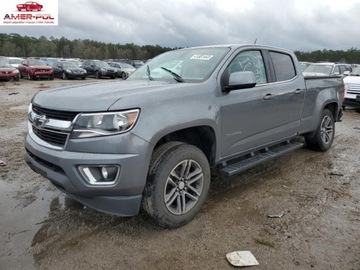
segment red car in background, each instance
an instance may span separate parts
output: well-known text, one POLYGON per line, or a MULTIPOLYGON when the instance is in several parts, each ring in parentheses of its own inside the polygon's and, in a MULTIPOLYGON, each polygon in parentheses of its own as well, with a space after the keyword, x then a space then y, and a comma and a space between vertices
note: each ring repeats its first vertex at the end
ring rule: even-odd
POLYGON ((39 4, 36 2, 29 1, 23 4, 18 4, 17 7, 18 11, 26 10, 27 11, 41 11, 41 10, 43 7, 43 5, 39 4))
POLYGON ((15 68, 9 64, 5 62, 0 61, 0 79, 11 80, 9 79, 14 79, 15 81, 19 81, 19 71, 15 68))
POLYGON ((52 80, 54 79, 54 72, 52 67, 48 66, 42 61, 38 59, 24 59, 18 68, 20 73, 21 78, 25 77, 30 80, 40 78, 44 78, 52 80))

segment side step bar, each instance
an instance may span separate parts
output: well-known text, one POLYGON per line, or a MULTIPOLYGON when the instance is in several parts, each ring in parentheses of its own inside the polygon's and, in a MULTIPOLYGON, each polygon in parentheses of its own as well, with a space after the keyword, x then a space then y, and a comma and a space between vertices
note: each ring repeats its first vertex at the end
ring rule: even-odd
POLYGON ((239 161, 234 161, 234 163, 230 163, 231 161, 222 165, 224 166, 220 168, 219 167, 218 172, 227 176, 231 176, 238 173, 246 170, 259 164, 297 149, 303 147, 304 144, 300 142, 288 142, 269 148, 265 148, 259 151, 247 155, 239 161))

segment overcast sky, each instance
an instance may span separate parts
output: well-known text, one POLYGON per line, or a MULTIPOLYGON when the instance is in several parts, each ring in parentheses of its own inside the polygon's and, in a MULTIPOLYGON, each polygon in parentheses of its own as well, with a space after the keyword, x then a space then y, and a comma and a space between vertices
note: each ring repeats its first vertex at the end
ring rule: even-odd
POLYGON ((0 33, 14 33, 36 37, 42 36, 59 38, 63 36, 68 39, 89 39, 109 43, 121 44, 132 43, 139 45, 159 45, 165 47, 185 47, 217 44, 242 43, 255 43, 269 45, 286 48, 292 50, 309 51, 326 49, 333 50, 347 50, 353 47, 360 49, 360 0, 192 0, 59 0, 59 26, 0 26, 0 33))

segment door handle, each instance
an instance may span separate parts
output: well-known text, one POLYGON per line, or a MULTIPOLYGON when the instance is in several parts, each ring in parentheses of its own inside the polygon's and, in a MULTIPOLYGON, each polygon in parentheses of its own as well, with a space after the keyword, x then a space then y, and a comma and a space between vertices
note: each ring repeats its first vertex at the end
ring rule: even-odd
POLYGON ((295 92, 295 94, 299 94, 303 92, 303 90, 301 89, 296 89, 295 92))
POLYGON ((276 96, 273 94, 269 93, 267 94, 262 98, 265 100, 271 100, 273 96, 276 96))

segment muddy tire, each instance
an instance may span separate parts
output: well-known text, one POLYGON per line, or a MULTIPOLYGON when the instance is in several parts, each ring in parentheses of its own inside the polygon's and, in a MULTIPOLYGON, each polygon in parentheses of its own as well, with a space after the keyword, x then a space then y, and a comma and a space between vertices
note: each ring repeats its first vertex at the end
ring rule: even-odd
POLYGON ((144 210, 161 226, 169 228, 174 228, 182 226, 191 221, 197 214, 204 203, 208 193, 210 185, 210 168, 208 160, 202 151, 198 148, 194 146, 179 142, 170 142, 161 146, 154 151, 149 169, 147 183, 144 192, 142 205, 144 210))
POLYGON ((325 109, 322 113, 321 119, 318 127, 313 137, 305 137, 306 144, 308 148, 319 151, 327 151, 331 146, 334 140, 335 128, 335 123, 333 115, 331 111, 327 109, 325 109))

